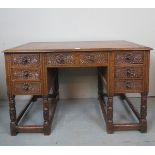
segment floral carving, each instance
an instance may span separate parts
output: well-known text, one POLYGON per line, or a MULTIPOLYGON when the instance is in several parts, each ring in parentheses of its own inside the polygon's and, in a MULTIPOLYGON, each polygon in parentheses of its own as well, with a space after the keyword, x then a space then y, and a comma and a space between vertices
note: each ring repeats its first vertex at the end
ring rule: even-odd
POLYGON ((95 63, 100 64, 107 64, 108 60, 108 56, 107 53, 103 52, 101 53, 88 53, 80 54, 80 64, 90 64, 94 63, 95 65, 95 63))
POLYGON ((75 56, 72 54, 68 53, 64 53, 62 54, 59 53, 55 54, 47 54, 47 63, 50 64, 54 65, 69 64, 75 64, 75 56))

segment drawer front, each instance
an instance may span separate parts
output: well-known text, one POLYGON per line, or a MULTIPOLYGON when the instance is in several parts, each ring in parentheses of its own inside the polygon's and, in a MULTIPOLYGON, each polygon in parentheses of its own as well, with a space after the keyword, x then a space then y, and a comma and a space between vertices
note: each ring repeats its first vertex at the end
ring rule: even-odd
POLYGON ((115 75, 114 73, 115 77, 116 78, 142 78, 143 76, 143 67, 124 67, 120 68, 118 67, 116 68, 115 69, 115 75))
POLYGON ((74 54, 70 53, 52 53, 54 54, 50 53, 46 55, 47 59, 47 65, 64 65, 75 64, 76 60, 76 58, 74 54))
POLYGON ((79 58, 80 64, 89 64, 87 65, 91 64, 95 64, 93 65, 98 64, 103 64, 103 65, 108 63, 108 53, 106 52, 100 52, 96 53, 84 53, 80 54, 79 58))
POLYGON ((28 65, 28 67, 32 66, 36 66, 40 65, 40 55, 38 54, 13 54, 12 57, 12 61, 11 62, 13 66, 22 66, 23 68, 23 66, 27 67, 28 65))
POLYGON ((119 52, 115 53, 115 64, 143 64, 144 62, 144 52, 119 52))
POLYGON ((41 80, 41 73, 39 69, 12 69, 12 80, 41 80))
POLYGON ((32 95, 37 94, 41 94, 41 83, 37 82, 14 82, 13 85, 13 93, 15 93, 17 95, 29 95, 34 94, 32 95))
POLYGON ((114 86, 115 92, 119 93, 124 92, 139 92, 143 91, 143 80, 121 80, 123 79, 119 80, 121 79, 115 81, 115 88, 114 86))

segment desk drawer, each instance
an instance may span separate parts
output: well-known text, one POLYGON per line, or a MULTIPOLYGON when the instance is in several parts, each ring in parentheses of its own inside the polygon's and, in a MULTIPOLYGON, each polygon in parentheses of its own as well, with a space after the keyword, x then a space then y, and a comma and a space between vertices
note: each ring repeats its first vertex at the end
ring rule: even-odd
POLYGON ((16 66, 21 67, 19 66, 24 67, 34 67, 40 65, 40 55, 38 54, 12 54, 11 61, 12 66, 16 66))
POLYGON ((143 64, 144 62, 144 52, 142 51, 135 51, 137 52, 133 51, 135 52, 119 52, 115 53, 115 64, 143 64))
POLYGON ((119 93, 124 92, 134 92, 132 93, 137 92, 142 92, 143 90, 143 80, 134 80, 136 79, 132 80, 124 79, 125 80, 120 79, 119 80, 115 80, 115 87, 114 85, 115 92, 119 93))
POLYGON ((41 73, 39 69, 26 69, 28 68, 24 69, 20 69, 14 68, 12 70, 12 80, 41 80, 41 73))
POLYGON ((115 78, 142 78, 143 76, 143 67, 116 67, 115 70, 115 75, 114 73, 115 78))
POLYGON ((91 65, 92 64, 96 65, 94 64, 103 64, 104 65, 105 63, 105 66, 108 62, 108 53, 106 52, 94 52, 92 53, 81 53, 79 54, 79 58, 80 64, 90 65, 89 64, 91 65))
POLYGON ((68 65, 75 64, 76 60, 76 58, 74 54, 70 53, 50 53, 46 54, 47 61, 47 65, 68 65))
POLYGON ((41 83, 37 82, 14 82, 13 85, 13 93, 17 95, 32 95, 30 94, 36 95, 41 94, 41 83))

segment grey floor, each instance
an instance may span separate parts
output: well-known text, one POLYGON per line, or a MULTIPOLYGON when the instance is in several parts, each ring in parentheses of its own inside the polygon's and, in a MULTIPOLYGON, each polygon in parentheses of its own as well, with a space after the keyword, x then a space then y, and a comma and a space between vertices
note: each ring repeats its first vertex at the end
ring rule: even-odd
MULTIPOLYGON (((107 134, 105 125, 100 108, 99 103, 97 99, 80 99, 60 100, 57 107, 53 124, 51 136, 45 136, 39 133, 38 134, 34 133, 33 134, 25 133, 27 134, 21 133, 16 136, 10 136, 9 129, 9 121, 8 106, 7 101, 1 101, 0 104, 0 145, 155 145, 155 98, 148 98, 148 132, 144 134, 137 131, 128 131, 114 132, 114 134, 107 134)), ((116 96, 114 99, 114 122, 134 122, 135 118, 130 115, 131 112, 127 110, 125 102, 123 105, 120 101, 116 96)), ((41 100, 38 100, 32 107, 30 112, 26 115, 26 119, 24 121, 25 124, 41 124, 43 121, 41 108, 42 110, 41 100)), ((17 102, 18 112, 23 106, 25 101, 18 100, 17 102)), ((137 108, 139 108, 139 104, 140 98, 131 98, 137 108)))

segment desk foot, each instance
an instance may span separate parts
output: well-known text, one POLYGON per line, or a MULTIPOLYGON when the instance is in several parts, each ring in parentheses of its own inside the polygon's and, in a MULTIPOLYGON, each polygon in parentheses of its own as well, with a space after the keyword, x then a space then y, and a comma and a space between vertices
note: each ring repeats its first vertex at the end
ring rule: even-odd
POLYGON ((17 135, 16 124, 14 123, 10 123, 10 132, 11 136, 16 136, 17 135))
POLYGON ((15 100, 15 96, 13 95, 11 96, 9 96, 9 105, 10 119, 11 120, 10 125, 10 132, 12 136, 15 136, 17 134, 16 125, 16 111, 15 100))
POLYGON ((142 94, 141 92, 141 105, 140 114, 141 118, 140 121, 141 127, 140 131, 143 133, 146 133, 147 131, 147 122, 146 118, 147 114, 147 95, 148 93, 147 92, 143 92, 142 94))
POLYGON ((49 113, 49 109, 48 96, 43 96, 43 111, 44 123, 43 128, 44 126, 44 135, 49 135, 50 133, 50 124, 49 120, 50 118, 49 113))
POLYGON ((113 97, 108 97, 107 106, 107 133, 112 134, 113 132, 113 97))

